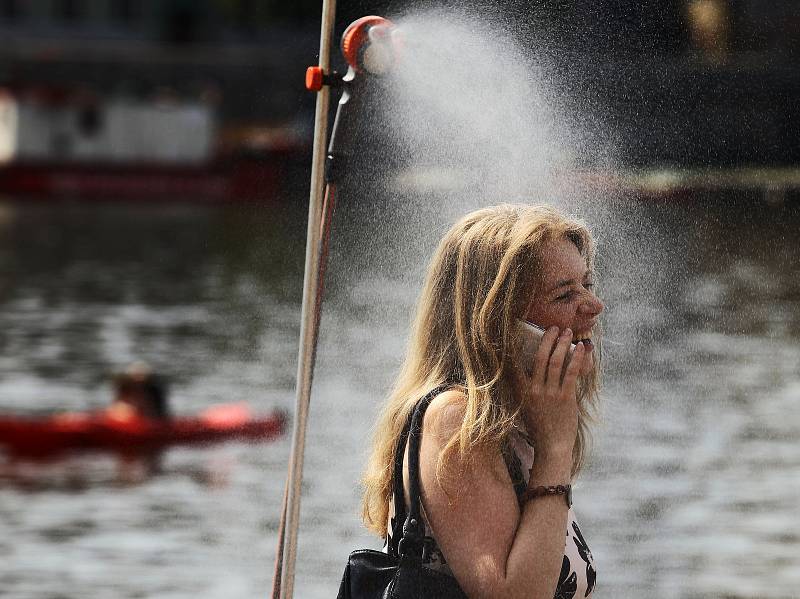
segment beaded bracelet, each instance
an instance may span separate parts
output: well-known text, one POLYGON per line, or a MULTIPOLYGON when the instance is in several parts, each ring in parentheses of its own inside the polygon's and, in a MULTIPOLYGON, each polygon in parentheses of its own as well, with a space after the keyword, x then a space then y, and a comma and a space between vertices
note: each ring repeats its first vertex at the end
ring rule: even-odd
POLYGON ((528 501, 537 497, 552 495, 564 495, 568 507, 572 507, 572 489, 571 485, 567 484, 568 485, 539 486, 532 488, 528 488, 522 496, 522 503, 526 503, 528 501))

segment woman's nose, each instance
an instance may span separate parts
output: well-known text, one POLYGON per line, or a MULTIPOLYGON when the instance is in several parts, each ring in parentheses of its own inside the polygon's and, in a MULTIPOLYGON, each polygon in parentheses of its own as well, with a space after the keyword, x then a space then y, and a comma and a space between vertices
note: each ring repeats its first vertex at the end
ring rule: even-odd
POLYGON ((583 311, 593 316, 599 315, 604 309, 604 305, 602 301, 593 293, 589 291, 586 296, 582 306, 583 311))

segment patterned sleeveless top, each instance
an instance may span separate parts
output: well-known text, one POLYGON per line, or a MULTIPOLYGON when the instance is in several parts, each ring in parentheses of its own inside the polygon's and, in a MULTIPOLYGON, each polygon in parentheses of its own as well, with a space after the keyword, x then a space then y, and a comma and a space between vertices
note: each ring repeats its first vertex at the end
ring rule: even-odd
MULTIPOLYGON (((596 575, 593 558, 575 518, 574 510, 570 507, 566 527, 564 556, 554 599, 569 599, 589 597, 595 587, 596 575)), ((533 461, 533 448, 519 432, 515 431, 511 436, 503 456, 519 498, 525 491, 533 461)), ((437 544, 423 506, 422 513, 425 525, 425 550, 423 556, 424 566, 452 576, 453 575, 441 550, 437 544)), ((394 516, 394 504, 392 499, 390 503, 390 520, 388 528, 389 532, 384 550, 388 548, 394 516)))

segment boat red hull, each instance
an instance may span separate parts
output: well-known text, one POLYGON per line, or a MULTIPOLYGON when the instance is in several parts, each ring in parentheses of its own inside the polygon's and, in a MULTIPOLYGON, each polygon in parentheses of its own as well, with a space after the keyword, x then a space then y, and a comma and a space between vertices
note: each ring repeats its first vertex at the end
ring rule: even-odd
POLYGON ((238 403, 212 408, 210 417, 176 418, 163 422, 140 418, 118 420, 105 415, 75 414, 39 419, 6 416, 0 418, 0 445, 12 455, 39 458, 45 458, 72 451, 97 451, 127 454, 143 454, 161 450, 174 445, 203 446, 226 441, 264 442, 273 439, 284 432, 286 417, 281 411, 262 417, 251 417, 238 403))
POLYGON ((108 200, 132 200, 218 202, 264 201, 275 197, 285 176, 286 164, 293 158, 286 156, 270 156, 262 158, 218 161, 197 165, 136 164, 129 165, 107 164, 77 164, 53 162, 22 162, 0 166, 0 193, 16 197, 51 199, 77 197, 83 199, 108 200))

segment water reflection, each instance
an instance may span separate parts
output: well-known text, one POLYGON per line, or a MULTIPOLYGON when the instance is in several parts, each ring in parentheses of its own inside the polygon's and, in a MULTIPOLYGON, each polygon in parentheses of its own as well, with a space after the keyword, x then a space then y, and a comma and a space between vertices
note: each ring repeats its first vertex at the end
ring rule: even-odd
POLYGON ((243 358, 257 349, 264 324, 293 312, 299 290, 297 274, 302 225, 283 211, 230 210, 179 206, 112 207, 93 204, 31 207, 13 206, 0 236, 0 278, 4 282, 0 302, 0 346, 5 357, 0 373, 26 374, 49 381, 95 387, 111 372, 132 361, 144 357, 179 383, 220 365, 225 354, 243 358))

